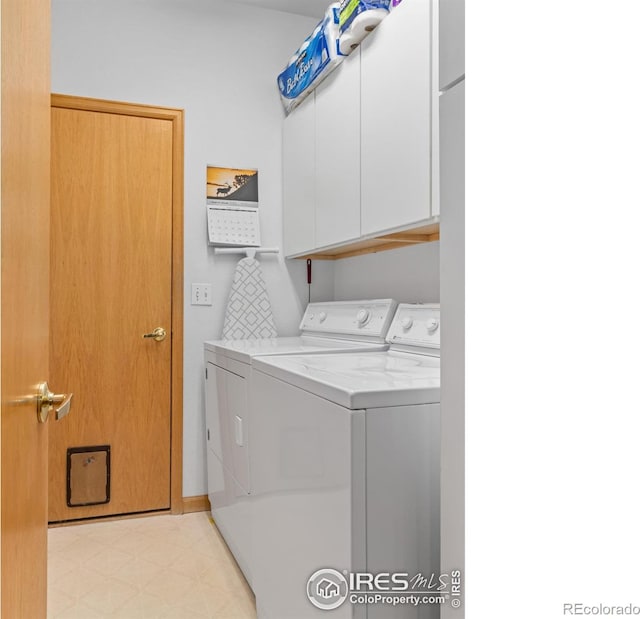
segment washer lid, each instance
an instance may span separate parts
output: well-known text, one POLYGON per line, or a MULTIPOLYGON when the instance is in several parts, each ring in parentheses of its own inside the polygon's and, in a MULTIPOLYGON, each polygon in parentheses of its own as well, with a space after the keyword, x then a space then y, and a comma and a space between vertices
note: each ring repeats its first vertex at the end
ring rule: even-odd
POLYGON ((372 408, 440 402, 440 361, 438 357, 393 351, 383 352, 356 352, 336 354, 265 357, 256 358, 253 362, 254 369, 279 379, 350 409, 372 408))
POLYGON ((282 355, 328 353, 345 351, 364 350, 371 351, 386 350, 389 346, 383 343, 354 341, 341 339, 315 337, 303 335, 304 336, 270 338, 264 339, 226 340, 205 341, 205 350, 234 359, 247 364, 252 363, 252 358, 261 355, 282 355))

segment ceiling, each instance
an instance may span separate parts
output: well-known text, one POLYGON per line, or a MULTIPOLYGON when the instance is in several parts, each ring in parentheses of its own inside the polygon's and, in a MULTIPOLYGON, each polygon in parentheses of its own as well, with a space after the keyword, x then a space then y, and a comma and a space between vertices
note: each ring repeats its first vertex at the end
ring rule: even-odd
POLYGON ((332 0, 233 0, 243 4, 257 6, 262 8, 288 12, 315 18, 320 20, 332 0))

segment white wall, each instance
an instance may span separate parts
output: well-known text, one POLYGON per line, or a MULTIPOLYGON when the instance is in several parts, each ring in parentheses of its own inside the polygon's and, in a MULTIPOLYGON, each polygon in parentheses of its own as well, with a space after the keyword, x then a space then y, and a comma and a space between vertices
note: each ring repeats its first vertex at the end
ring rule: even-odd
POLYGON ((440 278, 439 241, 339 260, 334 262, 334 292, 335 300, 369 299, 390 297, 400 302, 439 302, 440 298, 439 288, 440 278))
MULTIPOLYGON (((281 122, 283 117, 275 80, 282 67, 315 25, 314 19, 212 0, 52 0, 52 91, 60 93, 174 107, 185 109, 185 237, 184 458, 183 496, 206 494, 206 478, 202 365, 202 341, 220 336, 225 303, 236 260, 233 256, 214 256, 206 241, 205 190, 207 163, 259 169, 259 196, 263 246, 282 246, 281 122), (191 282, 213 282, 215 304, 211 307, 191 307, 190 300, 191 282)), ((281 335, 295 334, 307 294, 305 261, 296 261, 286 266, 282 258, 266 257, 261 260, 272 303, 276 325, 281 335)), ((314 265, 314 299, 331 294, 333 265, 314 265)))

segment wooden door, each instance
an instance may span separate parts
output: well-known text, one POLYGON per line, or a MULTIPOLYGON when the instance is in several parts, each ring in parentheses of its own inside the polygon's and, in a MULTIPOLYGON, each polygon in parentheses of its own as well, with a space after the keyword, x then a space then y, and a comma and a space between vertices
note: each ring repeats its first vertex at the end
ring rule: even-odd
MULTIPOLYGON (((167 509, 171 507, 172 310, 172 236, 174 127, 172 119, 144 115, 144 107, 133 106, 131 115, 121 103, 111 112, 103 101, 100 111, 68 107, 75 102, 54 97, 52 111, 51 212, 52 239, 51 264, 51 379, 74 392, 74 411, 63 422, 50 427, 49 472, 49 522, 167 509), (98 488, 88 497, 68 495, 67 449, 103 446, 110 446, 110 491, 107 503, 77 506, 78 502, 97 502, 107 495, 98 488), (157 328, 165 329, 166 337, 163 341, 142 337, 157 328)), ((82 479, 83 467, 93 465, 85 461, 71 472, 72 479, 82 479)))
MULTIPOLYGON (((47 562, 47 427, 37 421, 35 400, 36 384, 48 380, 49 324, 49 147, 50 131, 49 92, 50 6, 48 0, 3 0, 1 6, 1 190, 1 323, 0 327, 1 409, 1 615, 3 619, 44 619, 46 614, 47 562)), ((48 381, 53 388, 66 388, 48 381)))

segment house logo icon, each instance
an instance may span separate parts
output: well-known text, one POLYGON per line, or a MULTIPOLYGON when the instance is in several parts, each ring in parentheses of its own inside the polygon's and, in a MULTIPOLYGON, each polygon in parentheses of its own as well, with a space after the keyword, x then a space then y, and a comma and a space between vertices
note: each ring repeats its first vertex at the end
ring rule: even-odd
POLYGON ((333 569, 325 568, 317 571, 308 579, 307 586, 307 594, 308 598, 313 605, 322 610, 331 610, 337 608, 343 604, 347 597, 348 591, 348 584, 346 578, 339 572, 333 569))

